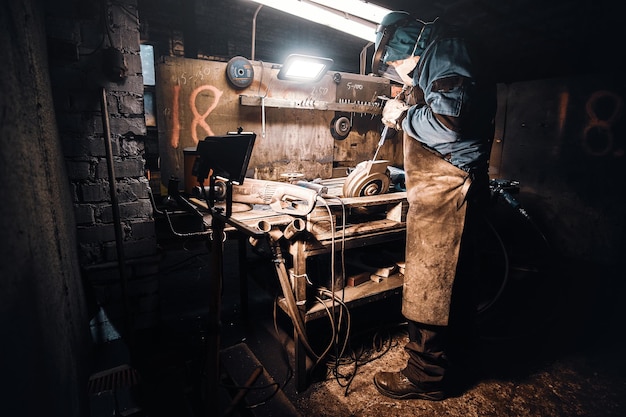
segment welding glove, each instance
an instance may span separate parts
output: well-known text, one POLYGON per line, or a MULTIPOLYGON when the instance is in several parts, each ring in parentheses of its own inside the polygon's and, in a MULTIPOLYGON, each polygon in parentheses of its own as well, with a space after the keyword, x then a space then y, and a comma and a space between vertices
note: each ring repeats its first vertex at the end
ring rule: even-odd
POLYGON ((403 101, 398 99, 391 99, 386 102, 383 108, 382 113, 382 122, 384 125, 397 130, 401 130, 402 120, 410 106, 403 101))

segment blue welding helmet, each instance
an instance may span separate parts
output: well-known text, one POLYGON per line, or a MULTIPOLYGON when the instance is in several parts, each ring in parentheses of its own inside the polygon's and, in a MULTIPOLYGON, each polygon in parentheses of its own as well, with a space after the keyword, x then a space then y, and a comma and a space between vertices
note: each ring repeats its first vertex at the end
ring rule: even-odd
POLYGON ((384 77, 403 84, 403 82, 393 67, 387 62, 403 60, 412 56, 419 56, 425 50, 432 31, 432 24, 427 23, 413 17, 406 12, 396 11, 386 15, 378 26, 376 32, 375 50, 372 62, 372 72, 376 75, 384 77))

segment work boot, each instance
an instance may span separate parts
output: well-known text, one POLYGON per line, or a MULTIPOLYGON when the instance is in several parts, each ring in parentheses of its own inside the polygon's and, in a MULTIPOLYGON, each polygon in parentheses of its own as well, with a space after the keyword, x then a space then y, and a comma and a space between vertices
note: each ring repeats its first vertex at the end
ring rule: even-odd
POLYGON ((396 399, 421 399, 433 401, 439 401, 445 399, 444 390, 437 386, 421 386, 410 381, 401 371, 396 372, 377 372, 374 377, 374 385, 381 394, 396 399))

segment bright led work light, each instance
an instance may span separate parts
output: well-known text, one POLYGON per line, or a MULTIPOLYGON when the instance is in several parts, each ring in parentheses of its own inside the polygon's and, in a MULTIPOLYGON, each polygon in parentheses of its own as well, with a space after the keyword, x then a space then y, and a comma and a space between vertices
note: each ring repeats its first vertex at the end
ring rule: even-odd
POLYGON ((317 82, 325 75, 333 61, 332 59, 305 55, 293 54, 288 56, 277 75, 277 79, 305 82, 317 82))

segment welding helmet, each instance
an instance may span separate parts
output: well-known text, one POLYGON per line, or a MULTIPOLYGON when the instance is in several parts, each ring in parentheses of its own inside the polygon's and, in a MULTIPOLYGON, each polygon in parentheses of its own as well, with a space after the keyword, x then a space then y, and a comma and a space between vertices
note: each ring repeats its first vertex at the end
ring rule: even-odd
POLYGON ((411 15, 405 12, 396 11, 386 15, 376 29, 376 38, 374 55, 372 61, 372 72, 377 75, 390 79, 399 83, 404 83, 394 67, 387 64, 391 62, 404 60, 413 56, 420 56, 425 49, 429 40, 432 29, 432 24, 424 22, 411 16, 411 15))

